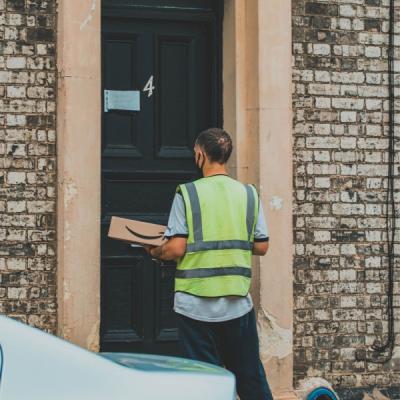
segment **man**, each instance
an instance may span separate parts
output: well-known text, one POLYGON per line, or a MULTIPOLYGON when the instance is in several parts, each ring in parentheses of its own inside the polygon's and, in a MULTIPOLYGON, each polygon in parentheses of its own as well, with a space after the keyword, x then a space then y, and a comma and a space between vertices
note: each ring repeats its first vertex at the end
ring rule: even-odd
POLYGON ((177 315, 178 328, 185 354, 189 358, 224 366, 235 374, 238 394, 242 400, 271 400, 272 396, 259 355, 259 347, 253 303, 249 293, 252 255, 265 255, 268 249, 268 233, 261 204, 255 189, 252 185, 244 185, 228 176, 226 165, 232 151, 231 137, 223 129, 212 128, 201 133, 197 138, 194 149, 196 166, 202 170, 204 178, 179 186, 174 199, 165 236, 170 239, 161 247, 145 247, 151 257, 163 260, 177 260, 174 309, 177 315))

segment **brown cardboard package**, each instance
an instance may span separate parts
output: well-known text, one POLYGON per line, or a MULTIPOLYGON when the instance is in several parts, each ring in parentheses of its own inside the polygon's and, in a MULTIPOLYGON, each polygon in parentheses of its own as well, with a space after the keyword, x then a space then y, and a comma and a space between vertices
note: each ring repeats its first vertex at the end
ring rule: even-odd
POLYGON ((159 246, 166 242, 164 238, 165 226, 140 221, 117 217, 113 216, 111 219, 111 223, 109 228, 108 237, 132 243, 159 246))

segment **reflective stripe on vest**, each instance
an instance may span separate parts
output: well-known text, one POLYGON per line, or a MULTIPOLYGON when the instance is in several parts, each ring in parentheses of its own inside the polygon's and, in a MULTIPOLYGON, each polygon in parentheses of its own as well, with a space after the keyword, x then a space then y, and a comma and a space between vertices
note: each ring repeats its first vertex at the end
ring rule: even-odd
POLYGON ((200 251, 211 250, 239 249, 242 250, 251 250, 253 246, 249 241, 237 240, 223 240, 219 241, 201 241, 190 244, 187 245, 186 251, 191 253, 200 251))
POLYGON ((195 242, 203 242, 203 235, 202 222, 200 205, 197 190, 194 183, 187 183, 186 186, 190 200, 192 213, 193 227, 193 233, 195 242))
POLYGON ((255 223, 258 215, 258 197, 254 187, 242 184, 228 177, 217 176, 203 179, 179 186, 185 203, 189 233, 185 256, 178 261, 175 279, 175 290, 206 297, 219 297, 232 295, 243 296, 247 295, 250 285, 252 252, 255 223), (202 211, 201 206, 207 207, 202 211))
POLYGON ((176 270, 176 278, 204 278, 216 276, 238 275, 247 277, 251 278, 251 270, 247 267, 218 267, 214 268, 201 268, 186 270, 176 270))

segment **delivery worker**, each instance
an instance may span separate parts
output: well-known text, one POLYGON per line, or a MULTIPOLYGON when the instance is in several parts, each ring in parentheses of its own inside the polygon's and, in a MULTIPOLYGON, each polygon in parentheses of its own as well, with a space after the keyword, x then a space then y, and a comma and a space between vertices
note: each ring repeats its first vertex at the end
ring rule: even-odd
POLYGON ((245 185, 231 178, 226 171, 226 164, 232 152, 232 142, 228 133, 221 129, 211 128, 201 133, 197 138, 194 149, 196 166, 202 170, 203 178, 190 183, 179 185, 174 199, 165 236, 170 239, 160 247, 145 247, 151 257, 163 260, 177 260, 174 307, 177 317, 179 335, 182 339, 185 355, 189 358, 223 366, 235 374, 238 394, 242 400, 271 400, 272 396, 259 355, 259 346, 255 315, 252 300, 249 293, 252 255, 265 255, 268 248, 268 233, 261 204, 256 189, 251 185, 245 185))

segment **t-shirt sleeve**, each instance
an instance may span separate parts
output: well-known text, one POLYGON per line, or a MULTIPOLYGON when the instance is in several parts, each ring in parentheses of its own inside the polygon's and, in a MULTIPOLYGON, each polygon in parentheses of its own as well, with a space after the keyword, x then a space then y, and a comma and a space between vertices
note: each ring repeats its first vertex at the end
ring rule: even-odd
POLYGON ((188 238, 188 228, 186 220, 186 214, 184 201, 182 196, 180 193, 176 193, 173 201, 169 217, 167 228, 164 235, 166 238, 179 237, 183 237, 188 238))
POLYGON ((269 233, 268 228, 263 209, 261 202, 259 204, 259 210, 258 217, 255 228, 254 237, 254 241, 256 242, 260 242, 269 241, 269 233))

